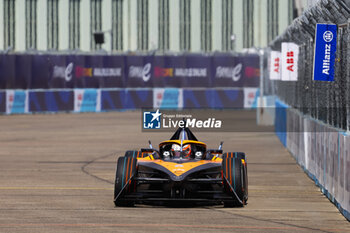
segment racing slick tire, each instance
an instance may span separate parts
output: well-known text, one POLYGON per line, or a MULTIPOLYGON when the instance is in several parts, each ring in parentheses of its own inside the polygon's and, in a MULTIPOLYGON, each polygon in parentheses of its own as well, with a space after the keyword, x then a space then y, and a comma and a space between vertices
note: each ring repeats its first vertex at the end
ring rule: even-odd
POLYGON ((232 194, 231 187, 230 189, 229 184, 233 189, 235 192, 237 196, 241 201, 241 202, 236 198, 234 194, 233 200, 228 201, 224 201, 224 206, 227 207, 242 207, 246 202, 246 196, 245 194, 246 188, 244 187, 246 182, 245 181, 245 172, 244 165, 241 158, 232 157, 224 156, 222 163, 222 167, 224 179, 224 183, 228 184, 225 186, 225 190, 231 194, 232 194))
POLYGON ((226 152, 228 153, 224 153, 222 157, 223 159, 226 158, 230 157, 233 158, 237 158, 246 160, 246 156, 244 152, 226 152))
POLYGON ((129 150, 125 152, 125 157, 129 157, 138 158, 140 155, 140 151, 134 150, 129 150))
POLYGON ((243 185, 244 191, 244 196, 243 200, 245 204, 247 203, 248 199, 248 180, 247 167, 247 163, 246 156, 244 152, 227 152, 229 153, 224 153, 222 157, 224 159, 229 157, 233 158, 237 158, 242 159, 244 160, 243 164, 244 174, 244 181, 243 185))
POLYGON ((116 198, 120 199, 120 196, 118 198, 118 195, 122 195, 131 191, 133 185, 132 184, 132 180, 129 179, 136 173, 136 169, 137 159, 132 157, 119 157, 118 159, 116 173, 114 189, 114 203, 116 207, 118 206, 129 207, 133 206, 135 202, 131 201, 121 200, 116 200, 116 198), (124 192, 125 193, 120 193, 120 192, 124 192), (122 189, 125 188, 125 190, 122 189))

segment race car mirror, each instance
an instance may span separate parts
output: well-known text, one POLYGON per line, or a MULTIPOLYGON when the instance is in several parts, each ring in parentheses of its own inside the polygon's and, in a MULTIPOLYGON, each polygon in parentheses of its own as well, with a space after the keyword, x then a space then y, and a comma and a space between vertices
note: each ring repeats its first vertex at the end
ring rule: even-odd
POLYGON ((157 150, 154 150, 156 149, 151 148, 141 148, 141 152, 151 153, 157 150))
POLYGON ((209 151, 208 149, 208 153, 215 154, 222 154, 223 152, 223 150, 214 149, 210 149, 209 151))

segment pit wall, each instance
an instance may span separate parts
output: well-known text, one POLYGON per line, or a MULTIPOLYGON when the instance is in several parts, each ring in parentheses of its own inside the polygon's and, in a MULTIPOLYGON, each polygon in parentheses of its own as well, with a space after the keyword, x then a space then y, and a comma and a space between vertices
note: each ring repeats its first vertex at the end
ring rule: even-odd
POLYGON ((5 114, 39 113, 72 112, 96 112, 115 111, 132 110, 144 108, 179 109, 186 108, 197 109, 195 108, 219 109, 230 108, 247 109, 256 107, 257 88, 226 88, 211 89, 199 88, 194 89, 178 88, 100 88, 96 89, 92 88, 86 89, 70 89, 12 90, 4 90, 0 91, 0 113, 5 114))
POLYGON ((275 132, 282 143, 290 152, 299 164, 320 189, 324 195, 328 197, 331 202, 335 204, 341 213, 350 221, 350 134, 329 126, 317 120, 311 118, 288 106, 280 100, 276 98, 275 132))

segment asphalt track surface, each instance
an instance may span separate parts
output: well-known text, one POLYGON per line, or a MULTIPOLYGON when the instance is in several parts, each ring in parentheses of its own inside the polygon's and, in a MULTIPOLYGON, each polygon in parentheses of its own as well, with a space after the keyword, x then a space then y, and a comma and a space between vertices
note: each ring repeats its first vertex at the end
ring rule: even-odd
MULTIPOLYGON (((113 185, 117 158, 124 154, 125 150, 147 147, 147 140, 151 139, 154 145, 161 141, 170 137, 172 133, 141 133, 141 112, 128 112, 76 114, 29 115, 0 116, 0 232, 170 232, 350 232, 350 224, 326 198, 300 168, 272 132, 220 133, 197 133, 198 138, 208 143, 209 147, 216 148, 220 140, 224 140, 224 151, 243 151, 247 153, 249 184, 249 196, 248 205, 243 208, 224 208, 220 206, 179 207, 175 208, 140 205, 133 208, 115 208, 113 202, 113 185)), ((237 124, 245 124, 255 127, 254 112, 236 112, 237 124)))

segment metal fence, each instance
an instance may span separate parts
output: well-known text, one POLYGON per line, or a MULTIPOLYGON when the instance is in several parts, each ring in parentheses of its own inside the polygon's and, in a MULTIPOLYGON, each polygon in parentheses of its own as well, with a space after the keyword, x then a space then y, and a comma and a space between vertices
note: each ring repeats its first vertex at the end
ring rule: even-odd
POLYGON ((292 107, 298 109, 303 113, 338 128, 346 130, 350 130, 350 29, 350 0, 321 0, 314 6, 305 11, 300 17, 296 18, 283 34, 274 39, 265 51, 264 64, 265 68, 264 81, 264 95, 276 95, 282 100, 292 107), (338 25, 337 50, 335 65, 335 75, 334 82, 329 82, 313 81, 314 42, 316 25, 318 23, 330 23, 338 25), (281 51, 281 42, 292 42, 299 45, 298 81, 273 81, 268 79, 268 58, 271 50, 281 51))

